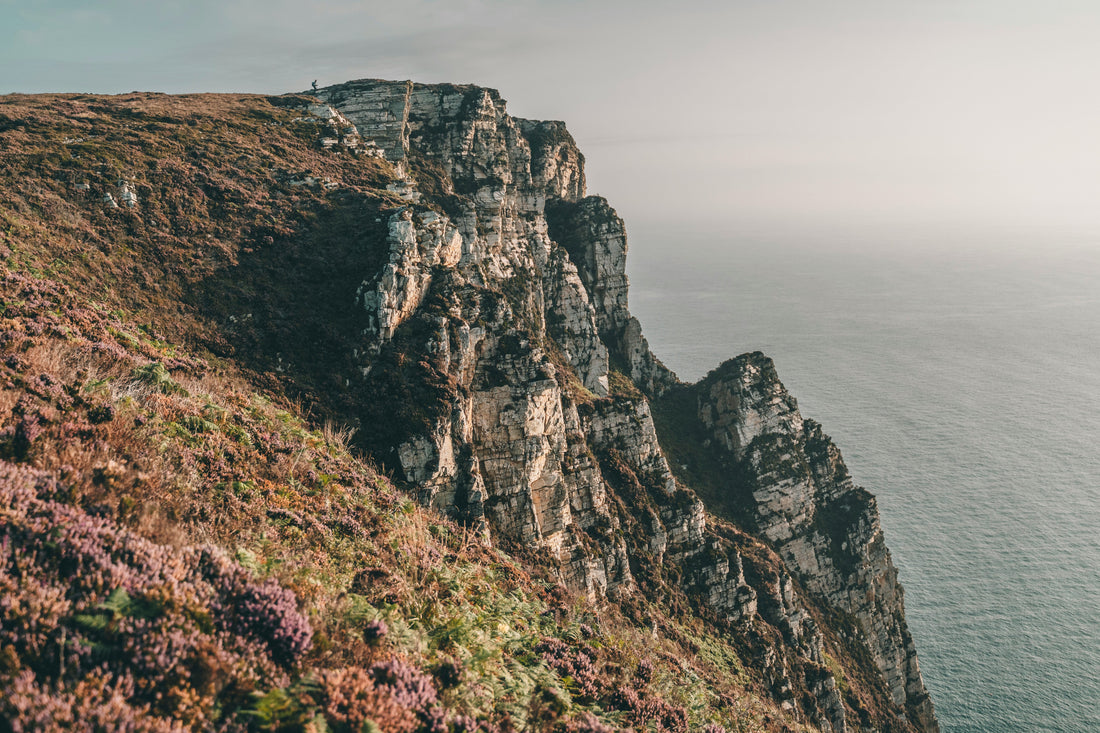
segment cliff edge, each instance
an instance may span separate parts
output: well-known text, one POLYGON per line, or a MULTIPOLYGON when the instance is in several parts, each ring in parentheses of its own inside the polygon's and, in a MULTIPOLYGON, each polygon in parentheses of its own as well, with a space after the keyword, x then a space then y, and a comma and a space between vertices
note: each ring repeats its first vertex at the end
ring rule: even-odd
POLYGON ((0 99, 0 296, 0 721, 13 730, 62 730, 80 719, 137 730, 536 731, 703 730, 938 731, 873 496, 853 482, 835 445, 816 423, 803 417, 764 354, 746 354, 726 362, 695 384, 683 384, 652 352, 628 306, 626 228, 607 200, 586 193, 583 156, 562 122, 514 119, 498 92, 480 86, 362 80, 289 95, 12 95, 0 99))
POLYGON ((431 361, 440 409, 421 429, 398 438, 395 464, 427 504, 483 523, 489 541, 541 549, 560 564, 562 580, 595 599, 640 593, 638 577, 664 576, 727 620, 749 627, 759 618, 784 630, 792 655, 813 668, 788 684, 813 692, 803 712, 821 727, 844 731, 851 724, 831 671, 821 671, 825 642, 806 606, 814 605, 852 619, 846 632, 870 654, 897 710, 919 731, 938 728, 904 618, 903 593, 885 545, 873 496, 853 483, 836 448, 817 424, 802 418, 767 357, 754 353, 729 361, 695 385, 684 385, 653 355, 628 307, 625 224, 603 198, 585 196, 584 160, 562 123, 512 119, 494 89, 363 80, 321 89, 316 94, 355 124, 362 136, 376 139, 403 174, 410 205, 390 218, 391 260, 379 274, 364 280, 359 301, 374 339, 363 351, 366 381, 385 368, 389 352, 411 348, 431 361), (705 478, 706 506, 689 476, 672 471, 651 400, 660 412, 681 413, 672 433, 689 427, 718 469, 705 478), (779 556, 776 585, 746 580, 742 552, 717 529, 711 515, 723 516, 761 537, 779 556), (405 324, 423 334, 420 343, 395 345, 393 339, 405 324), (759 599, 770 596, 771 614, 763 613, 759 599))

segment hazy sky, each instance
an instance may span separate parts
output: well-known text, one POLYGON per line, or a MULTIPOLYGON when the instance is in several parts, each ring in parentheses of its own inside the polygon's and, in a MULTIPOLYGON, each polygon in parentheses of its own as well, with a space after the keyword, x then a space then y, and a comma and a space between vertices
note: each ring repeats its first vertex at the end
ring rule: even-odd
POLYGON ((1070 237, 1100 236, 1100 2, 924 0, 696 2, 501 0, 286 1, 282 0, 111 0, 87 1, 0 0, 0 93, 54 91, 290 91, 364 77, 477 83, 498 88, 516 116, 565 119, 588 159, 590 191, 606 195, 634 227, 649 221, 715 230, 887 232, 898 236, 948 230, 1023 231, 1070 237))

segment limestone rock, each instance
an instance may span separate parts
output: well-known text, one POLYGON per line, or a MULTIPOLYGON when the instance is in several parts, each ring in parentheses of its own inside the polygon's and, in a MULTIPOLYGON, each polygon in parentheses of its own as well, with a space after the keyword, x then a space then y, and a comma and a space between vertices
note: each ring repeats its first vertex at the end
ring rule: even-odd
POLYGON ((801 433, 802 421, 795 399, 789 395, 779 382, 772 363, 757 352, 727 362, 707 377, 701 402, 700 416, 704 423, 726 449, 741 459, 753 441, 761 436, 796 434, 801 433))
POLYGON ((382 271, 362 284, 356 296, 358 302, 368 315, 364 330, 377 336, 380 341, 389 339, 399 325, 418 308, 432 282, 433 268, 439 265, 452 266, 457 263, 462 251, 462 239, 448 219, 428 210, 415 215, 407 208, 392 215, 389 222, 390 258, 382 271))
POLYGON ((939 730, 921 675, 913 643, 904 621, 903 592, 884 541, 874 497, 853 483, 838 450, 815 422, 801 418, 795 401, 780 384, 771 360, 757 352, 726 362, 696 386, 700 419, 717 446, 729 453, 752 482, 757 523, 790 567, 798 573, 808 588, 858 619, 869 648, 898 708, 913 707, 923 730, 939 730))
POLYGON ((407 143, 405 136, 405 127, 407 123, 407 100, 412 87, 412 82, 391 82, 380 84, 365 81, 348 83, 316 92, 316 96, 335 108, 360 131, 360 135, 370 139, 382 152, 387 159, 399 164, 404 160, 407 143))
MULTIPOLYGON (((340 147, 352 150, 359 150, 361 146, 361 140, 357 128, 335 108, 325 104, 312 104, 307 106, 307 112, 318 121, 325 125, 327 134, 323 134, 320 140, 321 146, 329 150, 340 147)), ((373 155, 382 155, 382 151, 372 144, 363 148, 373 155)))
POLYGON ((397 173, 388 188, 406 203, 389 214, 386 263, 376 273, 365 272, 355 300, 362 311, 363 350, 357 352, 364 390, 376 383, 407 386, 431 404, 390 444, 373 446, 422 501, 475 527, 488 542, 542 556, 561 580, 596 604, 654 588, 665 577, 761 653, 760 668, 778 701, 798 718, 833 731, 846 731, 845 704, 824 658, 824 637, 810 609, 819 597, 860 619, 867 644, 898 706, 909 705, 922 732, 936 727, 903 618, 900 587, 883 543, 872 498, 851 483, 839 454, 813 422, 803 419, 763 355, 741 357, 689 389, 655 357, 628 307, 625 225, 605 199, 585 196, 584 159, 562 123, 513 119, 497 91, 473 86, 363 80, 317 90, 315 95, 393 163, 397 173), (649 400, 690 389, 699 408, 697 422, 733 481, 745 482, 756 528, 779 552, 709 517, 700 496, 677 480, 658 437, 649 400), (640 389, 621 392, 623 379, 640 389))
POLYGON ((548 200, 574 201, 583 198, 585 192, 584 159, 562 121, 536 121, 514 118, 531 149, 531 175, 533 188, 544 192, 548 200))
POLYGON ((546 317, 548 334, 561 348, 564 356, 577 372, 583 385, 595 394, 602 397, 608 395, 608 355, 607 348, 600 339, 596 325, 594 310, 589 302, 587 293, 575 267, 562 250, 557 249, 551 257, 547 282, 548 297, 546 317))
POLYGON ((566 249, 588 291, 595 310, 598 329, 612 356, 636 385, 649 395, 658 395, 678 382, 674 374, 653 355, 637 321, 628 311, 628 280, 625 270, 627 242, 624 222, 602 197, 592 196, 579 201, 564 199, 552 201, 546 208, 551 237, 566 249))
POLYGON ((125 206, 132 208, 138 206, 138 198, 131 183, 124 179, 118 181, 118 200, 125 206))
POLYGON ((733 550, 730 554, 722 553, 722 544, 715 540, 710 546, 711 562, 701 563, 695 571, 694 578, 708 606, 726 613, 726 620, 730 622, 751 622, 758 612, 758 594, 746 581, 741 554, 733 550))

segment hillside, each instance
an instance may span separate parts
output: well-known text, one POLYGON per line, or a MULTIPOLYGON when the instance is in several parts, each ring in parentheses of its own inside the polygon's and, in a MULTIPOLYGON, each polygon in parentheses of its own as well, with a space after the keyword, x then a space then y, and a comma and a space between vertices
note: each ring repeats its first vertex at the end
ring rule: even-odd
POLYGON ((512 119, 495 90, 366 80, 299 95, 16 95, 0 98, 0 265, 3 269, 0 384, 0 716, 13 731, 90 729, 176 730, 587 731, 620 730, 937 730, 872 496, 853 483, 835 446, 783 388, 769 360, 759 353, 731 359, 694 386, 683 384, 652 354, 627 306, 625 225, 604 199, 585 196, 583 158, 562 123, 512 119))

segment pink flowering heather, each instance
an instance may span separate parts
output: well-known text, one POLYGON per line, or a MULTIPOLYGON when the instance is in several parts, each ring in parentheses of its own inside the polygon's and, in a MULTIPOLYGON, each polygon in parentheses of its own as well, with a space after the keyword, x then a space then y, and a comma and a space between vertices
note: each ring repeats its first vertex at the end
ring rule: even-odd
POLYGON ((537 645, 536 650, 547 664, 562 676, 572 678, 576 684, 578 696, 591 700, 596 699, 600 691, 599 676, 595 663, 597 658, 595 650, 587 644, 574 646, 554 637, 546 637, 537 645))
POLYGON ((225 729, 233 724, 234 710, 248 704, 248 691, 288 685, 287 673, 310 647, 313 629, 298 609, 294 595, 271 581, 258 581, 214 548, 175 548, 153 543, 111 521, 60 502, 65 490, 51 475, 0 461, 0 647, 6 655, 0 670, 0 718, 17 731, 70 729, 65 721, 95 721, 90 730, 151 731, 179 730, 181 722, 191 729, 225 729))
POLYGON ((365 641, 372 642, 380 640, 385 637, 388 632, 388 627, 384 620, 380 619, 376 619, 365 624, 363 631, 363 636, 365 641))
POLYGON ((320 676, 325 717, 337 731, 361 731, 366 721, 371 720, 379 729, 396 733, 410 733, 417 728, 417 720, 414 713, 396 702, 389 690, 377 688, 368 673, 360 668, 345 668, 323 671, 320 676))
POLYGON ((121 733, 181 733, 187 729, 180 723, 152 715, 148 705, 133 705, 134 689, 133 679, 128 676, 112 676, 102 670, 94 670, 86 676, 67 685, 41 684, 32 672, 25 670, 9 681, 3 689, 3 712, 0 719, 6 721, 14 733, 49 733, 78 730, 99 731, 117 731, 121 733))
POLYGON ((404 707, 424 714, 438 703, 438 694, 430 678, 418 669, 399 659, 391 659, 390 661, 377 663, 370 668, 369 673, 376 686, 389 688, 397 702, 404 707))
POLYGON ((312 637, 312 629, 307 619, 297 611, 297 603, 293 593, 270 580, 259 583, 254 582, 248 572, 228 559, 217 550, 206 548, 201 552, 201 565, 205 577, 220 594, 211 606, 225 627, 236 633, 254 638, 266 644, 273 658, 281 664, 292 665, 310 648, 312 637))
POLYGON ((635 677, 638 682, 643 686, 648 684, 652 681, 654 670, 654 665, 650 659, 643 659, 638 665, 635 677))
POLYGON ((670 704, 661 697, 627 687, 623 687, 615 691, 607 701, 612 708, 625 711, 638 727, 671 733, 685 733, 688 729, 687 711, 682 707, 670 704))

